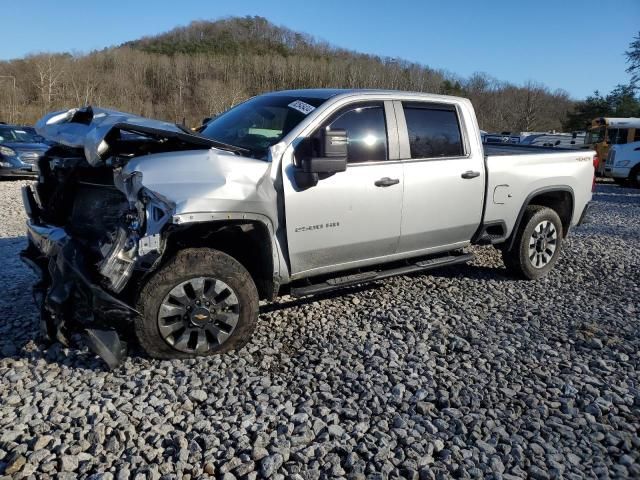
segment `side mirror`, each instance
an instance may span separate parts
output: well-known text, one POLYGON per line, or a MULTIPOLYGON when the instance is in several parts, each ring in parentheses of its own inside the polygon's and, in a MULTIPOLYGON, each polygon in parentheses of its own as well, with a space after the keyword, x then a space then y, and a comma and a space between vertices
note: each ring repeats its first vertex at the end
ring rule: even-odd
POLYGON ((340 129, 336 129, 332 130, 322 129, 319 134, 319 156, 313 156, 301 159, 300 165, 295 170, 294 177, 299 187, 306 188, 317 185, 318 181, 320 177, 324 178, 335 173, 345 171, 347 167, 348 145, 348 136, 346 130, 340 129))

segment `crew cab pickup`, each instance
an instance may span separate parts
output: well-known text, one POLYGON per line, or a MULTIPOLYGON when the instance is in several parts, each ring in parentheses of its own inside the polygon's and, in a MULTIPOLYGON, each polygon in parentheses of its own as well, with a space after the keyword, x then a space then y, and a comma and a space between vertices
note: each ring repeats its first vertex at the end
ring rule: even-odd
POLYGON ((511 145, 483 145, 471 101, 462 98, 396 91, 311 89, 269 93, 254 97, 210 121, 197 134, 177 125, 118 112, 88 107, 47 114, 36 126, 39 134, 56 143, 38 163, 38 183, 23 190, 29 244, 22 257, 41 274, 33 296, 40 300, 44 334, 67 343, 71 332, 84 331, 88 343, 112 368, 122 360, 131 323, 142 348, 155 358, 182 358, 218 354, 248 343, 257 321, 259 299, 270 300, 282 294, 305 296, 412 272, 468 262, 473 256, 464 249, 473 244, 494 245, 501 250, 508 271, 532 280, 547 274, 559 257, 564 237, 583 218, 592 194, 594 152, 511 145))

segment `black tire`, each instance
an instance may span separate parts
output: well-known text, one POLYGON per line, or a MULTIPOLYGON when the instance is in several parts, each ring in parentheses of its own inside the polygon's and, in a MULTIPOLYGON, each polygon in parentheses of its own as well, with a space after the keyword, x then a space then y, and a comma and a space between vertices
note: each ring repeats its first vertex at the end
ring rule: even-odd
POLYGON ((628 185, 633 188, 640 188, 640 165, 638 165, 632 169, 629 175, 628 180, 628 185))
MULTIPOLYGON (((220 251, 204 248, 194 248, 180 251, 149 279, 139 293, 137 307, 141 314, 135 321, 135 332, 140 345, 150 357, 161 359, 188 358, 214 355, 241 348, 250 340, 256 325, 258 314, 258 294, 254 281, 248 272, 237 260, 220 251), (207 333, 208 347, 206 352, 182 351, 171 345, 160 332, 160 309, 172 292, 182 284, 203 277, 218 280, 232 291, 237 303, 234 307, 237 322, 227 338, 222 343, 215 343, 207 333)), ((185 331, 190 335, 191 329, 196 330, 184 314, 185 331)), ((210 324, 215 321, 212 314, 206 322, 210 324)), ((184 318, 179 314, 176 319, 184 318)), ((212 306, 217 304, 212 299, 212 306)))
POLYGON ((533 280, 545 276, 553 267, 559 258, 562 246, 563 230, 562 223, 557 213, 553 210, 542 206, 532 205, 527 207, 521 220, 519 228, 515 235, 513 246, 510 250, 502 249, 502 255, 504 263, 508 271, 518 277, 533 280), (539 232, 540 225, 548 225, 550 222, 549 231, 539 232), (534 229, 540 240, 534 240, 534 229), (533 241, 534 257, 530 258, 533 241), (553 245, 553 250, 551 254, 548 253, 553 245), (553 235, 554 241, 550 240, 553 235), (542 262, 544 257, 546 261, 542 262))

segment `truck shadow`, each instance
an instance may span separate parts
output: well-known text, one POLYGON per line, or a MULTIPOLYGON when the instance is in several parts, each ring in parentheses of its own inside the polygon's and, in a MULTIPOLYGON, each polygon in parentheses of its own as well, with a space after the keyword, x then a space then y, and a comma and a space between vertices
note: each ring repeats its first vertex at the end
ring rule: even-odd
POLYGON ((19 355, 25 345, 38 336, 38 313, 31 296, 31 287, 36 278, 34 274, 22 263, 19 257, 19 253, 26 245, 26 236, 0 238, 0 276, 3 286, 0 298, 0 358, 19 355))
MULTIPOLYGON (((370 283, 347 287, 323 294, 319 295, 299 298, 289 297, 287 290, 283 290, 282 294, 286 295, 279 301, 264 304, 260 306, 260 314, 265 314, 296 307, 312 304, 316 302, 338 298, 346 295, 355 294, 378 289, 383 288, 387 282, 393 281, 393 277, 388 279, 373 281, 370 283)), ((467 265, 457 265, 429 271, 412 273, 403 276, 414 279, 427 276, 439 278, 464 278, 480 280, 490 280, 498 282, 513 282, 518 280, 508 275, 507 270, 503 267, 494 267, 467 265)))
POLYGON ((103 362, 74 338, 69 350, 59 343, 42 342, 39 323, 39 313, 32 297, 32 286, 36 280, 36 275, 20 260, 19 253, 26 245, 26 236, 0 238, 0 278, 2 278, 2 289, 0 297, 0 361, 25 359, 31 361, 43 359, 48 363, 70 366, 76 368, 97 371, 108 370, 103 362))

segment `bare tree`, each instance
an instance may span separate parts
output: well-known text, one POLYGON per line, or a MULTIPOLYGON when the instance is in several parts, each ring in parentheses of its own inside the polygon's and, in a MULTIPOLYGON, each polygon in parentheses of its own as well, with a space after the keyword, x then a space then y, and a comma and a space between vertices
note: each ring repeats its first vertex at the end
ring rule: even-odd
POLYGON ((36 67, 37 75, 35 82, 37 88, 39 92, 42 106, 42 111, 45 112, 51 108, 54 99, 58 92, 58 88, 60 79, 64 72, 63 63, 64 56, 51 54, 42 54, 31 57, 36 67))

